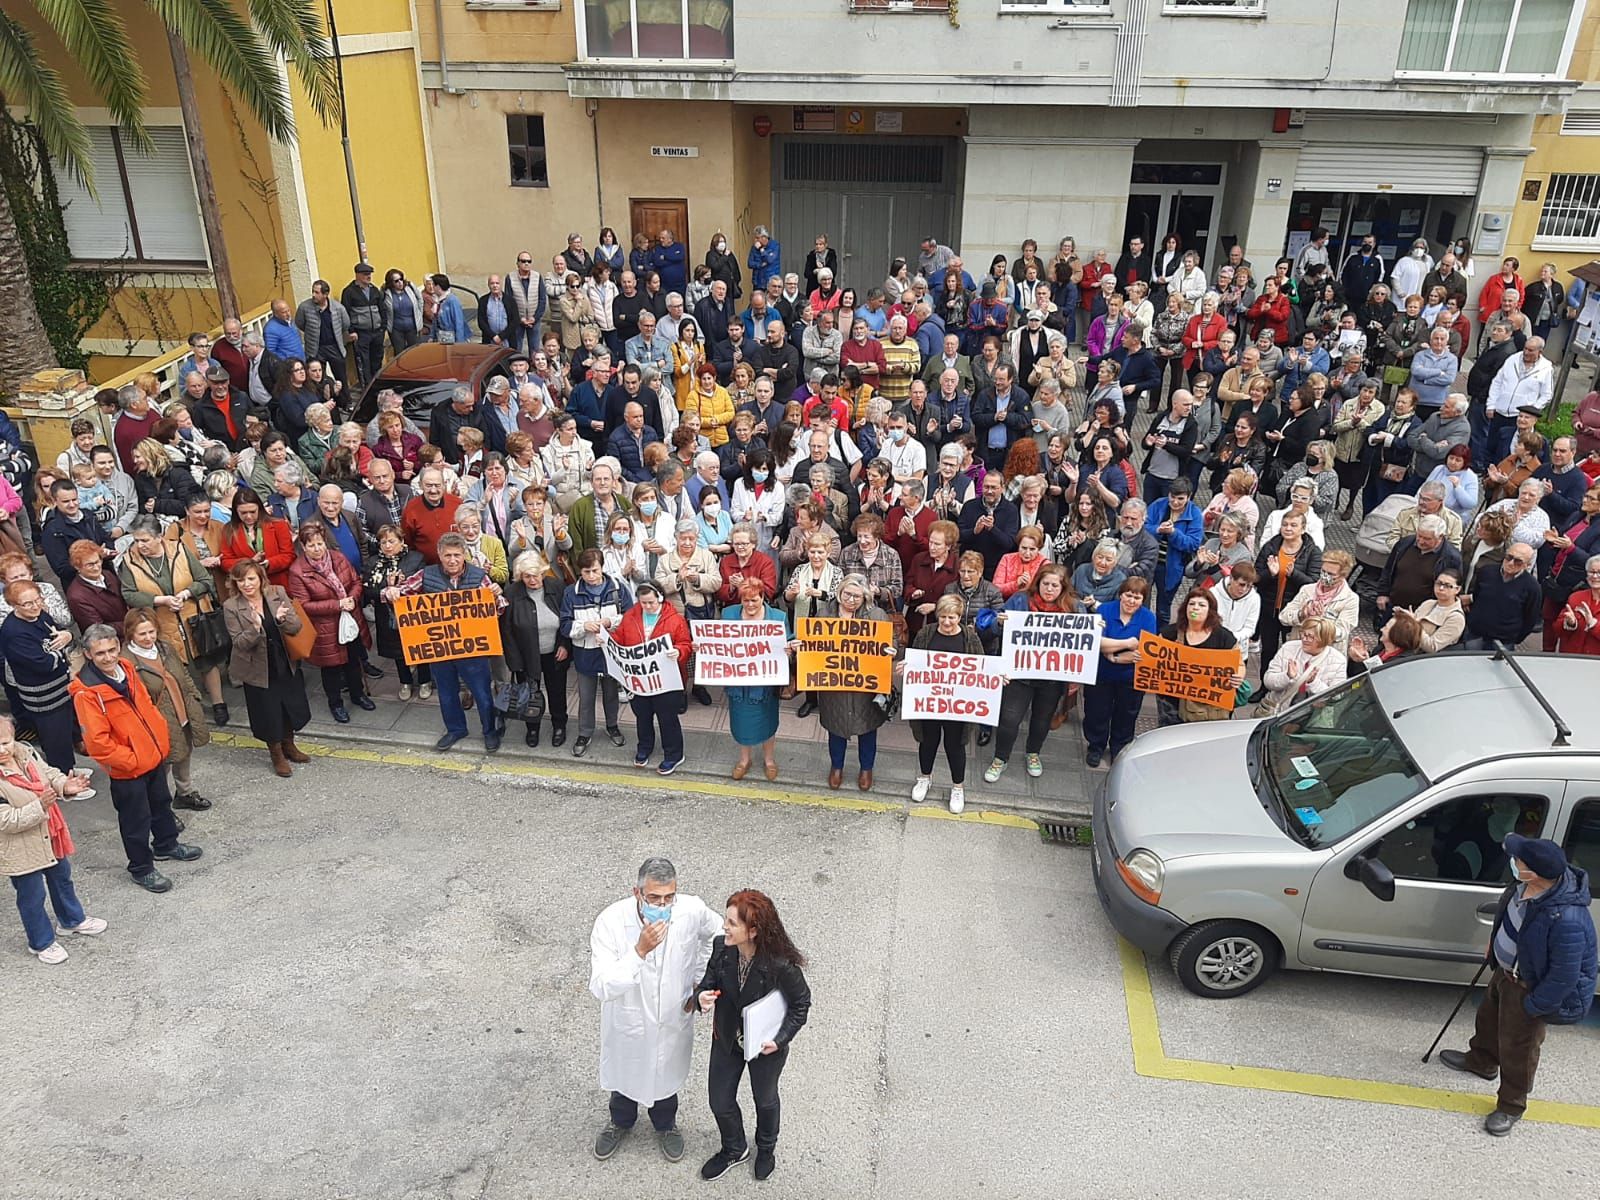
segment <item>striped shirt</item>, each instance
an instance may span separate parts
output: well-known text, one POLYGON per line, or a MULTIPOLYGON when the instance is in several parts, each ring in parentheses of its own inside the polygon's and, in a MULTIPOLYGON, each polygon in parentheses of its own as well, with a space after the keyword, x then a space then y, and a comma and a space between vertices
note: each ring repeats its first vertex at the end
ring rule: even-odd
POLYGON ((1505 973, 1513 973, 1516 967, 1518 952, 1518 936, 1526 914, 1527 903, 1520 888, 1506 906, 1502 920, 1496 932, 1493 943, 1493 953, 1497 964, 1505 973))

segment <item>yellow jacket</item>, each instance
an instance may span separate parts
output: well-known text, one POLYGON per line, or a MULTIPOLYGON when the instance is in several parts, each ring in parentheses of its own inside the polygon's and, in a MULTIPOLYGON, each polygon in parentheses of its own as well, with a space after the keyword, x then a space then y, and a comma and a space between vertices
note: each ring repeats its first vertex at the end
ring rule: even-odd
POLYGON ((709 395, 697 388, 693 394, 693 400, 697 407, 701 422, 701 429, 712 447, 716 448, 726 443, 729 438, 727 426, 733 422, 735 412, 732 400, 726 388, 718 384, 709 395))

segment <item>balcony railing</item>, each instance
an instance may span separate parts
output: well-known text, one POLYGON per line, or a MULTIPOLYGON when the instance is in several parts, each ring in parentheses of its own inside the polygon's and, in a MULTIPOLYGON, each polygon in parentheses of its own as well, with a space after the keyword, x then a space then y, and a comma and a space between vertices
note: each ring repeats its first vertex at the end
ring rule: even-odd
POLYGON ((950 0, 847 0, 848 11, 852 13, 927 13, 948 14, 950 10, 950 0))

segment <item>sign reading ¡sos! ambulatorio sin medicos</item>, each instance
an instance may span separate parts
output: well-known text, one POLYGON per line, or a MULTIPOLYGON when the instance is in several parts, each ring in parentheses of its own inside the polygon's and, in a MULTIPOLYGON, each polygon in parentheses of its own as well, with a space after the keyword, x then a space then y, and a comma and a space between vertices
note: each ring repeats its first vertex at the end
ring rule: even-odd
POLYGON ((413 666, 479 656, 499 656, 503 653, 498 616, 498 601, 493 591, 483 588, 417 594, 398 597, 395 602, 396 622, 407 665, 413 666))

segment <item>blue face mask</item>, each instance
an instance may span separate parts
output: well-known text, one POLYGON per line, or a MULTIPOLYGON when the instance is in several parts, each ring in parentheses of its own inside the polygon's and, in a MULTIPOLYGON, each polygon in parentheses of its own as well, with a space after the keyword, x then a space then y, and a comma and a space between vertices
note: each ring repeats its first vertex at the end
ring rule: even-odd
POLYGON ((753 481, 758 484, 765 483, 769 477, 769 472, 765 470, 752 470, 752 477, 753 481))
POLYGON ((658 505, 656 501, 642 501, 639 506, 642 515, 649 517, 653 517, 658 512, 658 505))
POLYGON ((652 905, 640 899, 641 918, 647 923, 664 921, 670 922, 673 910, 673 905, 659 906, 652 905))
POLYGON ((614 545, 621 546, 627 545, 630 539, 628 533, 618 529, 611 534, 611 540, 614 545))

